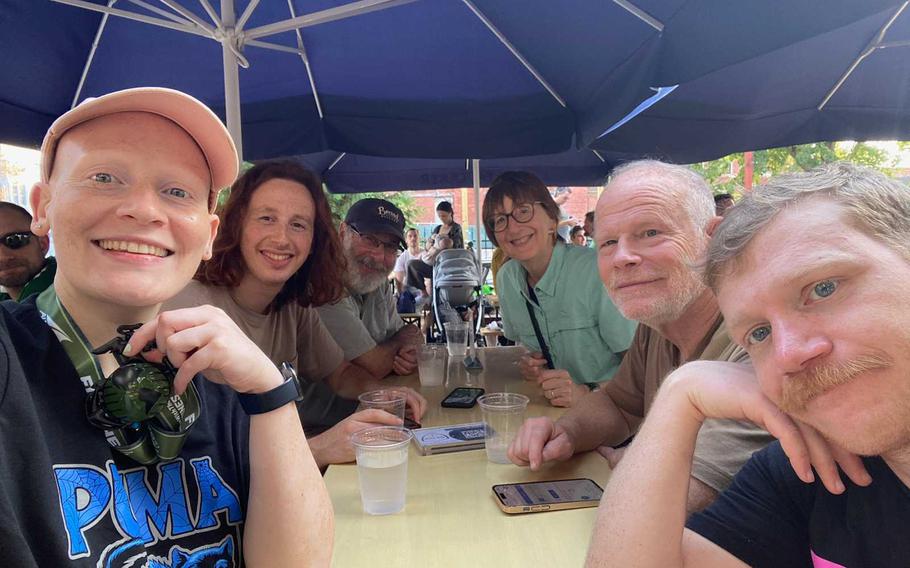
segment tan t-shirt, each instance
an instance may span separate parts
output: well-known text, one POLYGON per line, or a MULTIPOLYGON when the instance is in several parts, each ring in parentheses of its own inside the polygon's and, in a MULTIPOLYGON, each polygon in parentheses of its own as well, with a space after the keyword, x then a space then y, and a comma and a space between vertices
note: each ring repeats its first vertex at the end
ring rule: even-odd
MULTIPOLYGON (((613 379, 602 386, 600 391, 612 399, 633 429, 637 430, 649 410, 658 389, 667 375, 684 363, 679 349, 653 329, 639 324, 631 345, 613 379)), ((706 421, 700 430, 696 445, 692 476, 719 492, 727 488, 735 475, 752 454, 774 440, 770 434, 750 423, 730 420, 711 420, 706 421)), ((711 360, 743 363, 750 361, 746 352, 732 341, 725 329, 723 319, 719 316, 706 337, 694 352, 690 360, 711 360)))
POLYGON ((162 310, 211 305, 221 308, 233 319, 244 333, 275 363, 287 361, 293 364, 299 376, 314 381, 322 381, 332 374, 344 361, 343 352, 324 326, 314 308, 302 307, 295 302, 290 302, 277 312, 261 314, 243 308, 234 301, 226 287, 207 286, 197 281, 193 281, 176 296, 164 304, 162 310))

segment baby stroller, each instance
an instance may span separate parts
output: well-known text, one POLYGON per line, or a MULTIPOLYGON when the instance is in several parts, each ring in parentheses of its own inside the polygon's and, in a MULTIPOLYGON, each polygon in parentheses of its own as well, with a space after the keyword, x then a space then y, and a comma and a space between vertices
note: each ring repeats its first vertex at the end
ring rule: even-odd
MULTIPOLYGON (((433 267, 432 298, 433 323, 427 331, 428 341, 445 341, 444 323, 450 321, 463 321, 463 313, 480 305, 482 284, 478 261, 472 252, 464 249, 450 249, 440 252, 433 267)), ((474 333, 477 333, 480 318, 476 316, 474 333)))

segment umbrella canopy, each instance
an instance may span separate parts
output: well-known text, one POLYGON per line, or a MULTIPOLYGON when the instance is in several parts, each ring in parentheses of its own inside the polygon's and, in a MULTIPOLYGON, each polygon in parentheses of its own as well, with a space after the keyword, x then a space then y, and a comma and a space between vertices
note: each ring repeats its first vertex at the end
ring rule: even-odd
POLYGON ((223 0, 215 6, 208 0, 6 0, 0 9, 0 51, 6 56, 0 82, 0 140, 37 146, 50 121, 82 99, 121 88, 144 85, 173 87, 194 95, 222 113, 236 138, 242 127, 244 158, 256 159, 333 150, 367 155, 421 158, 495 158, 560 153, 576 143, 591 141, 652 96, 651 86, 682 84, 733 62, 746 60, 879 11, 889 0, 770 0, 756 4, 770 14, 793 13, 795 18, 755 25, 727 0, 559 0, 289 0, 223 0))
MULTIPOLYGON (((401 158, 385 158, 327 151, 295 157, 298 161, 321 176, 329 190, 334 193, 360 193, 364 192, 464 188, 473 186, 472 160, 401 158)), ((531 171, 550 186, 602 186, 613 166, 612 162, 604 159, 596 152, 589 150, 569 150, 558 154, 479 160, 479 186, 488 187, 495 177, 507 170, 531 171)))
MULTIPOLYGON (((555 153, 568 149, 574 142, 576 114, 589 107, 605 83, 621 79, 610 75, 652 48, 658 30, 616 3, 567 0, 558 3, 490 0, 312 0, 226 1, 214 6, 207 0, 7 0, 0 15, 0 51, 7 57, 0 81, 0 138, 11 143, 37 145, 51 121, 81 99, 130 86, 153 85, 179 89, 200 98, 231 122, 232 92, 238 93, 246 160, 333 150, 382 156, 477 158, 555 153), (235 62, 249 66, 235 73, 235 62), (614 30, 605 34, 605 22, 614 30)), ((622 92, 630 104, 648 95, 646 82, 622 92)), ((658 7, 657 17, 669 16, 683 1, 677 0, 658 7)))
MULTIPOLYGON (((910 131, 910 9, 906 1, 881 7, 877 13, 755 57, 737 61, 680 85, 670 94, 625 124, 595 140, 590 146, 606 153, 617 151, 645 154, 684 163, 706 161, 734 152, 832 140, 863 140, 908 139, 910 131)), ((786 19, 777 14, 768 14, 767 19, 775 23, 786 19)))

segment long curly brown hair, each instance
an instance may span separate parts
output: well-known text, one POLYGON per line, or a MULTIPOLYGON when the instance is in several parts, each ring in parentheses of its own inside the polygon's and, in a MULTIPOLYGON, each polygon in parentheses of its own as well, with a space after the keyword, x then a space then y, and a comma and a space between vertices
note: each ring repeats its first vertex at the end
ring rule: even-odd
POLYGON ((345 265, 338 234, 332 220, 331 212, 319 178, 314 174, 297 163, 289 161, 272 161, 255 165, 240 176, 231 187, 229 198, 220 213, 221 223, 213 248, 212 258, 202 263, 196 273, 195 279, 207 285, 234 287, 240 283, 247 269, 241 250, 242 233, 248 208, 253 195, 260 186, 273 179, 283 179, 298 183, 307 188, 314 202, 316 212, 311 253, 299 270, 287 281, 271 305, 272 310, 279 309, 294 299, 302 306, 317 306, 338 301, 343 293, 343 277, 345 265))

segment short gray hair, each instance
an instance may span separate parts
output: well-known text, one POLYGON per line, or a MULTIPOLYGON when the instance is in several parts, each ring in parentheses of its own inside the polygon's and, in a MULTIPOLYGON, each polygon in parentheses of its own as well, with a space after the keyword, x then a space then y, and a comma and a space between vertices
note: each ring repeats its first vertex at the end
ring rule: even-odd
POLYGON ((779 175, 745 196, 727 215, 716 231, 710 243, 704 273, 707 285, 716 291, 721 278, 740 260, 752 239, 768 225, 782 210, 808 199, 830 199, 842 205, 847 215, 847 222, 856 229, 890 247, 910 261, 910 188, 875 170, 843 162, 835 162, 806 172, 779 175))
POLYGON ((620 177, 630 177, 645 178, 652 182, 659 189, 665 191, 673 201, 681 205, 693 227, 698 231, 704 230, 715 215, 715 206, 711 189, 703 177, 688 167, 649 159, 627 162, 617 167, 611 173, 610 182, 620 177))

